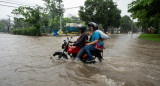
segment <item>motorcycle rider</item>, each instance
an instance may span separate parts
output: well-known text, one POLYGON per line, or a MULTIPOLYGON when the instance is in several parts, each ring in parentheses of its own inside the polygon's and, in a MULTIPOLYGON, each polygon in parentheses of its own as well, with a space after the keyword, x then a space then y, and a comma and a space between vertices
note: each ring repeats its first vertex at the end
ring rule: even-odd
MULTIPOLYGON (((82 48, 81 49, 77 55, 77 58, 81 58, 84 53, 86 53, 89 57, 86 61, 86 62, 90 62, 94 61, 90 52, 90 51, 95 50, 96 50, 95 45, 95 44, 99 42, 99 40, 101 40, 100 34, 97 32, 95 31, 98 29, 98 25, 97 24, 93 22, 89 22, 88 25, 91 31, 92 37, 91 35, 90 41, 92 42, 84 44, 86 45, 86 46, 82 48)), ((101 45, 103 45, 102 43, 101 45)))
MULTIPOLYGON (((86 43, 86 47, 85 45, 84 50, 88 56, 89 57, 87 61, 85 62, 89 62, 93 61, 93 58, 90 52, 90 51, 95 50, 96 50, 95 45, 97 42, 98 44, 100 39, 101 40, 100 34, 97 32, 95 31, 98 29, 98 25, 97 24, 93 22, 89 22, 88 25, 92 34, 91 38, 90 39, 91 42, 90 43, 86 43)), ((102 43, 101 45, 103 45, 102 43)))
POLYGON ((78 26, 77 28, 79 31, 81 35, 79 35, 81 36, 77 39, 78 40, 73 43, 69 44, 71 46, 78 46, 80 48, 84 47, 86 43, 86 40, 88 40, 88 36, 85 32, 86 28, 86 26, 78 26))

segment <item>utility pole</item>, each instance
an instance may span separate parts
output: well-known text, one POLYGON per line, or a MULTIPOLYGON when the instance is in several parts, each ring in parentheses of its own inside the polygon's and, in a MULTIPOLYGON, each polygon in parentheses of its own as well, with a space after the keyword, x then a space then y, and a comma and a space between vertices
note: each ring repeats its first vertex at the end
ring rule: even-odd
MULTIPOLYGON (((131 39, 133 36, 133 18, 131 16, 132 20, 131 31, 131 39)), ((133 3, 132 5, 133 8, 133 3)), ((133 0, 131 1, 133 2, 133 0)))
POLYGON ((61 14, 60 16, 60 30, 62 30, 62 25, 61 18, 61 14))
POLYGON ((59 0, 59 10, 60 22, 60 30, 62 30, 62 26, 61 17, 61 10, 62 12, 61 5, 61 1, 59 0))
POLYGON ((10 17, 12 16, 7 15, 9 18, 9 22, 8 29, 8 33, 10 33, 10 17))
POLYGON ((131 32, 131 37, 133 37, 133 19, 132 17, 132 21, 131 32))

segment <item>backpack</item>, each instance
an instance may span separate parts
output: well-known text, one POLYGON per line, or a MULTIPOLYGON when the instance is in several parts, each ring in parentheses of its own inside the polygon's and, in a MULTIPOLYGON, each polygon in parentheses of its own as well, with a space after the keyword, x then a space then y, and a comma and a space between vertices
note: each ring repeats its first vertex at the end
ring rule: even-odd
POLYGON ((101 38, 104 40, 111 38, 106 34, 100 30, 97 30, 95 31, 99 33, 101 38))

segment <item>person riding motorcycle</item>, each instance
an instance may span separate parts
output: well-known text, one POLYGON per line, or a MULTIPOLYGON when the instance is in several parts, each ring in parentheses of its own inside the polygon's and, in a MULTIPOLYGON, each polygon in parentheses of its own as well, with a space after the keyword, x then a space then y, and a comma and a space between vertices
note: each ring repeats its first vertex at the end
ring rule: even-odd
POLYGON ((77 28, 79 31, 81 35, 80 36, 77 40, 77 41, 74 42, 69 45, 72 46, 78 46, 80 48, 84 47, 86 43, 86 40, 88 40, 88 36, 85 32, 86 28, 86 26, 78 26, 77 28))
MULTIPOLYGON (((99 42, 99 40, 101 40, 100 34, 97 32, 95 31, 98 29, 98 25, 97 24, 93 22, 89 22, 88 25, 91 31, 92 35, 90 39, 91 42, 89 43, 84 44, 86 45, 86 46, 82 48, 81 49, 78 53, 76 57, 80 59, 85 52, 89 57, 87 61, 85 62, 92 62, 93 60, 92 56, 90 52, 92 50, 96 50, 95 45, 95 44, 99 42)), ((102 44, 101 44, 102 46, 104 45, 102 44)))
MULTIPOLYGON (((87 37, 88 39, 88 34, 85 33, 86 27, 84 26, 80 26, 82 27, 78 27, 79 31, 80 31, 81 35, 77 40, 75 43, 70 44, 70 42, 69 37, 68 39, 67 37, 68 41, 64 40, 64 43, 62 45, 63 52, 56 52, 52 55, 55 57, 55 60, 60 60, 61 58, 68 59, 68 55, 69 56, 74 59, 76 60, 80 60, 85 63, 94 63, 95 61, 96 60, 90 61, 92 62, 87 62, 87 61, 89 57, 85 52, 86 52, 85 48, 86 46, 84 45, 86 44, 88 43, 87 40, 88 42, 87 37), (76 46, 68 46, 70 45, 78 45, 76 46), (85 46, 85 47, 82 47, 84 46, 85 46)), ((101 62, 103 58, 101 54, 102 54, 102 51, 94 50, 96 51, 91 51, 91 53, 94 57, 95 60, 96 57, 98 61, 101 62)), ((92 36, 92 39, 94 38, 93 34, 92 36)), ((92 29, 91 32, 93 32, 92 29)), ((93 25, 92 27, 94 27, 93 25)), ((97 32, 96 30, 95 32, 97 32)), ((92 44, 92 40, 91 41, 92 44)))
MULTIPOLYGON (((91 42, 90 43, 86 43, 86 47, 85 45, 84 50, 89 57, 87 61, 89 62, 93 60, 93 58, 90 52, 90 51, 94 50, 98 50, 95 48, 95 44, 100 42, 98 41, 101 40, 100 34, 96 31, 98 29, 98 25, 97 24, 93 22, 89 22, 88 25, 92 34, 91 38, 90 39, 91 42)), ((103 42, 101 45, 103 46, 103 42)))

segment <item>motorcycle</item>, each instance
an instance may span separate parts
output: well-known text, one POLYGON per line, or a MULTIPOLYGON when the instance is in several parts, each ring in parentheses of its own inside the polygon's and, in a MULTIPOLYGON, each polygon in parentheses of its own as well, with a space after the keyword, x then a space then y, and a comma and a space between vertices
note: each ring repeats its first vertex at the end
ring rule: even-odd
MULTIPOLYGON (((50 58, 53 59, 51 58, 55 57, 53 58, 59 60, 63 58, 64 59, 68 60, 68 56, 71 56, 69 57, 75 59, 80 49, 79 47, 75 46, 69 46, 69 42, 70 43, 72 42, 70 40, 72 39, 72 36, 69 41, 69 39, 68 37, 66 42, 66 40, 62 41, 64 42, 62 45, 62 47, 63 51, 61 52, 56 52, 53 54, 53 57, 50 58)), ((103 57, 102 58, 103 52, 103 50, 93 50, 95 51, 91 51, 91 53, 93 57, 93 61, 91 62, 87 62, 85 61, 89 58, 87 54, 85 52, 84 56, 83 54, 82 57, 80 57, 80 60, 85 63, 93 63, 97 62, 97 59, 100 63, 102 61, 103 57)))

